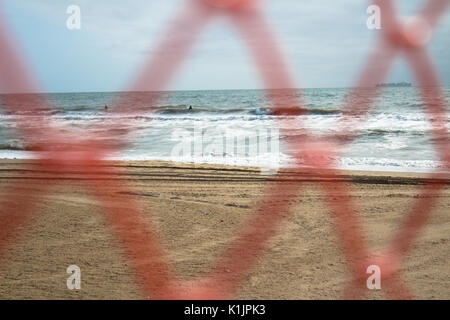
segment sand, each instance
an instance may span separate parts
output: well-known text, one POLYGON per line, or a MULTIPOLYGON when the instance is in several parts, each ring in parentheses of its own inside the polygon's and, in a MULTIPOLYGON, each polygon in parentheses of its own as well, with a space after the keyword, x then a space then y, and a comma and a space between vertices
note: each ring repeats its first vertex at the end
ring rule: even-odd
MULTIPOLYGON (((0 265, 0 299, 139 299, 146 298, 127 257, 121 242, 116 238, 102 212, 102 205, 94 196, 79 173, 56 175, 22 161, 5 160, 0 162, 0 204, 11 211, 16 204, 13 196, 20 193, 29 201, 38 203, 31 216, 29 223, 19 228, 19 236, 7 243, 2 235, 0 244, 5 245, 0 265), (75 264, 81 268, 81 290, 67 290, 67 267, 75 264), (47 185, 48 191, 37 197, 47 185), (16 189, 11 189, 11 184, 19 185, 16 189)), ((109 162, 101 169, 107 173, 120 171, 121 175, 103 175, 105 192, 109 189, 107 179, 114 178, 130 185, 129 196, 143 206, 146 217, 158 227, 174 269, 181 279, 188 280, 208 272, 233 238, 248 222, 264 195, 273 183, 273 177, 261 175, 258 169, 204 165, 142 162, 109 162)), ((286 186, 296 180, 303 180, 307 188, 291 194, 289 214, 277 229, 276 235, 267 243, 267 248, 238 288, 234 299, 341 299, 350 276, 333 220, 324 193, 313 177, 293 175, 286 171, 283 175, 286 186)), ((372 248, 380 249, 389 244, 421 190, 424 176, 419 174, 345 172, 339 177, 352 191, 351 199, 355 201, 366 232, 366 238, 372 248)), ((432 215, 408 254, 401 268, 402 277, 417 299, 450 299, 449 245, 450 231, 450 185, 449 180, 432 211, 432 215)), ((381 291, 369 292, 367 297, 372 299, 387 298, 383 283, 381 291)), ((1 223, 5 223, 5 212, 2 212, 1 223)))

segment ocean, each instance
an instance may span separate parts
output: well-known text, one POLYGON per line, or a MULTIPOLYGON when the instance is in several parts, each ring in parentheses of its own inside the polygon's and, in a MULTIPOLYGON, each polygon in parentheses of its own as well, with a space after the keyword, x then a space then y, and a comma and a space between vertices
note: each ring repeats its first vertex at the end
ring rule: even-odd
MULTIPOLYGON (((0 94, 0 158, 11 159, 28 159, 36 156, 31 143, 22 139, 16 121, 21 118, 45 117, 53 123, 64 133, 71 132, 77 136, 90 135, 106 138, 112 135, 107 130, 124 131, 119 150, 110 156, 111 159, 130 160, 159 160, 269 167, 289 167, 295 163, 288 141, 292 139, 302 140, 303 130, 319 135, 339 135, 341 128, 337 124, 342 115, 343 102, 350 89, 343 88, 322 88, 318 89, 302 89, 304 115, 291 116, 290 123, 302 122, 302 128, 283 128, 287 121, 279 121, 281 116, 272 114, 270 102, 262 90, 174 91, 161 93, 162 99, 155 103, 151 93, 63 93, 49 94, 51 105, 37 105, 24 111, 11 112, 4 106, 7 100, 0 94), (123 95, 120 101, 120 113, 113 113, 111 102, 123 95), (104 124, 113 121, 115 125, 113 129, 104 124)), ((421 98, 415 87, 394 87, 384 89, 369 117, 362 122, 359 136, 345 147, 342 154, 336 156, 335 163, 340 169, 382 171, 427 172, 443 168, 436 153, 430 132, 431 127, 421 98)), ((446 87, 444 91, 447 103, 447 128, 450 128, 449 108, 450 88, 446 87)))

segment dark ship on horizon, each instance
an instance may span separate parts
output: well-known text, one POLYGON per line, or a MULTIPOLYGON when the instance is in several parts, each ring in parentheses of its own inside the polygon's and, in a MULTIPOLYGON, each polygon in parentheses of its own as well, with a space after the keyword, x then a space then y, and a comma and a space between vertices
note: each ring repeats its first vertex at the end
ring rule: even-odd
POLYGON ((396 83, 385 83, 377 84, 376 87, 378 88, 383 87, 381 88, 388 87, 412 87, 412 84, 408 82, 398 82, 396 83))

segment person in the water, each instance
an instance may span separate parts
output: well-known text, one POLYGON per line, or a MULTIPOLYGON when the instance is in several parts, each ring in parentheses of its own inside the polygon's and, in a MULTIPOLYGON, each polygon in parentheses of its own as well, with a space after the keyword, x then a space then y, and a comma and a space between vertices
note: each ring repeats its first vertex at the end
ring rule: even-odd
POLYGON ((190 105, 188 110, 193 110, 193 109, 192 105, 190 105))

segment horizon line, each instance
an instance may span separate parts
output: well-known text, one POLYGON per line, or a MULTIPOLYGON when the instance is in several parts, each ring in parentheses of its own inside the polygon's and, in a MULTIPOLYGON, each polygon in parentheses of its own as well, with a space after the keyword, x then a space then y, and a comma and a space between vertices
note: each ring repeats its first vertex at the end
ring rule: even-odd
MULTIPOLYGON (((132 90, 128 91, 120 90, 115 91, 113 90, 107 90, 77 91, 52 91, 30 92, 12 92, 4 93, 0 92, 0 95, 11 95, 28 94, 59 94, 82 93, 136 93, 169 92, 177 92, 200 91, 259 91, 282 90, 293 90, 316 89, 349 89, 362 88, 383 89, 390 88, 389 86, 385 87, 379 87, 375 86, 371 87, 313 87, 291 88, 257 88, 227 89, 185 89, 163 90, 156 91, 148 90, 132 90)), ((412 85, 407 88, 420 88, 421 86, 412 85)), ((441 85, 437 87, 450 87, 450 85, 441 85)))

